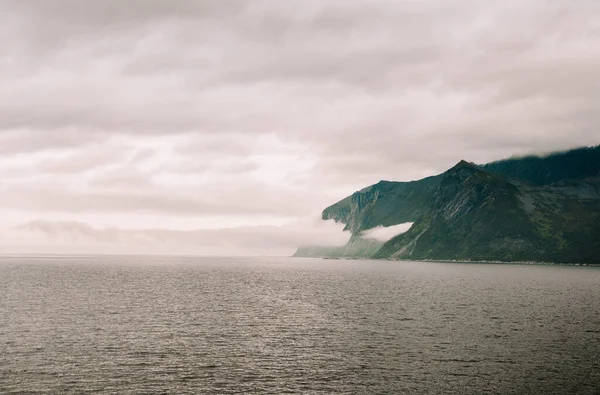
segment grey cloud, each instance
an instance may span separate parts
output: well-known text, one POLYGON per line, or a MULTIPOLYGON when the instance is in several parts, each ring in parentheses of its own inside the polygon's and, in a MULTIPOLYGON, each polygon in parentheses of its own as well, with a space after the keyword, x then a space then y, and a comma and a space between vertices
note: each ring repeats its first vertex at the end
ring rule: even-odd
POLYGON ((151 148, 139 148, 141 149, 137 149, 133 156, 130 160, 130 163, 138 163, 147 161, 149 159, 156 157, 157 153, 155 149, 151 148))
POLYGON ((79 151, 74 157, 45 165, 15 184, 3 185, 0 201, 3 207, 44 212, 115 212, 145 210, 172 215, 300 215, 380 179, 413 179, 445 170, 460 159, 485 162, 511 156, 600 143, 600 8, 598 1, 550 2, 539 0, 485 2, 472 0, 401 2, 388 0, 322 1, 160 1, 148 0, 85 2, 67 0, 0 1, 0 24, 4 38, 0 58, 0 150, 5 181, 19 178, 6 172, 13 166, 30 166, 41 161, 41 155, 53 151, 79 151), (123 157, 101 154, 118 138, 139 149, 123 157), (37 178, 50 170, 60 179, 44 187, 37 178), (91 179, 78 175, 87 169, 95 170, 91 179))
POLYGON ((73 129, 68 129, 59 131, 45 130, 19 129, 12 129, 5 132, 0 132, 0 153, 4 155, 13 155, 17 154, 38 152, 48 150, 78 148, 85 147, 95 143, 106 141, 109 136, 99 133, 82 133, 73 129))
MULTIPOLYGON (((565 94, 597 103, 597 88, 585 82, 597 76, 598 54, 579 47, 596 42, 599 33, 594 20, 598 7, 592 2, 582 2, 576 5, 550 5, 540 2, 518 2, 494 5, 468 1, 444 5, 434 2, 411 4, 384 1, 370 2, 291 3, 259 2, 248 5, 242 2, 229 2, 207 5, 184 1, 165 4, 144 2, 125 7, 119 2, 104 2, 95 9, 64 2, 50 2, 41 7, 32 7, 30 1, 16 8, 15 14, 24 18, 43 15, 40 24, 78 22, 92 26, 103 26, 111 19, 115 33, 122 27, 142 29, 140 37, 125 35, 121 41, 131 42, 132 48, 122 48, 114 43, 99 54, 80 50, 99 45, 99 37, 85 37, 64 51, 83 61, 83 71, 71 76, 48 74, 47 79, 61 78, 61 99, 49 106, 41 99, 20 107, 6 106, 2 119, 5 127, 62 128, 72 125, 121 133, 171 133, 197 131, 201 133, 255 133, 276 132, 293 140, 306 133, 311 144, 323 144, 322 134, 332 135, 336 141, 345 127, 335 110, 353 105, 352 100, 359 94, 367 110, 359 122, 368 123, 369 108, 382 108, 382 98, 401 103, 417 90, 443 96, 457 92, 470 98, 461 116, 467 118, 485 96, 524 98, 545 94, 554 98, 547 111, 565 102, 565 94), (139 58, 145 67, 160 66, 151 74, 122 74, 122 68, 139 58), (106 71, 100 74, 91 66, 98 64, 98 59, 108 62, 106 71), (157 36, 160 44, 144 49, 144 39, 157 36), (331 106, 311 106, 331 97, 331 106), (588 75, 580 77, 583 64, 588 75), (509 19, 512 29, 503 27, 509 19), (177 29, 168 29, 174 22, 177 29)), ((382 135, 405 132, 406 115, 397 110, 393 120, 397 130, 381 131, 382 135)), ((41 84, 19 85, 23 91, 39 92, 41 84)), ((488 100, 490 116, 494 115, 496 105, 488 100)), ((47 89, 58 90, 58 86, 50 84, 47 89)))
POLYGON ((160 170, 170 173, 183 174, 192 174, 215 173, 221 176, 234 175, 242 175, 256 170, 260 167, 256 163, 245 159, 240 159, 232 161, 216 163, 204 162, 200 162, 192 160, 188 160, 174 165, 163 166, 160 170))
POLYGON ((34 233, 38 233, 56 240, 73 243, 84 242, 93 242, 108 245, 126 245, 133 249, 138 248, 137 252, 152 251, 146 248, 158 245, 174 247, 194 247, 199 248, 194 252, 202 252, 204 248, 212 248, 217 247, 229 254, 248 253, 279 253, 292 254, 298 245, 341 245, 347 241, 349 234, 341 231, 341 226, 332 223, 316 225, 310 222, 300 222, 284 226, 251 226, 232 228, 185 230, 186 231, 159 228, 136 230, 111 227, 107 228, 94 227, 85 223, 69 221, 41 221, 37 220, 21 225, 16 229, 34 233))
POLYGON ((84 223, 74 222, 59 222, 57 223, 45 221, 34 221, 22 225, 16 228, 19 229, 40 232, 51 238, 56 238, 65 234, 70 237, 76 239, 80 237, 89 238, 102 242, 115 242, 119 240, 119 232, 117 232, 113 229, 96 229, 89 225, 84 223))
POLYGON ((48 159, 38 164, 39 171, 46 173, 64 173, 69 174, 78 173, 98 168, 98 167, 114 165, 124 160, 125 153, 124 150, 114 149, 111 150, 86 152, 86 151, 76 153, 62 158, 52 159, 48 159))
POLYGON ((142 179, 128 184, 128 179, 122 176, 94 180, 91 185, 106 187, 102 189, 85 190, 45 187, 11 187, 0 190, 0 207, 43 212, 68 213, 86 213, 150 212, 170 215, 199 216, 242 215, 248 216, 267 215, 277 216, 302 215, 312 211, 314 194, 300 197, 289 191, 274 188, 267 185, 223 186, 209 189, 192 191, 161 189, 144 189, 139 186, 145 186, 150 181, 142 179), (124 185, 125 189, 117 188, 124 185))
POLYGON ((142 190, 156 190, 157 185, 152 180, 150 176, 139 171, 139 170, 127 168, 122 168, 95 175, 88 183, 88 185, 96 188, 109 190, 114 189, 119 189, 130 190, 135 189, 139 191, 142 190))
POLYGON ((0 4, 5 10, 8 18, 16 20, 16 24, 21 25, 21 33, 26 35, 30 44, 35 45, 35 51, 48 47, 53 49, 61 45, 67 45, 74 37, 96 35, 109 35, 129 30, 133 27, 141 27, 167 19, 181 19, 192 18, 199 19, 224 16, 230 13, 235 12, 243 6, 243 2, 236 0, 227 0, 216 2, 201 2, 190 0, 174 0, 169 2, 150 0, 131 0, 126 3, 116 0, 86 3, 75 0, 48 0, 41 3, 33 0, 14 1, 5 0, 0 4))
POLYGON ((191 138, 175 147, 175 153, 186 156, 195 156, 204 155, 221 156, 227 155, 234 156, 245 157, 253 153, 255 150, 254 144, 255 140, 251 136, 247 136, 243 134, 229 135, 190 136, 191 138))

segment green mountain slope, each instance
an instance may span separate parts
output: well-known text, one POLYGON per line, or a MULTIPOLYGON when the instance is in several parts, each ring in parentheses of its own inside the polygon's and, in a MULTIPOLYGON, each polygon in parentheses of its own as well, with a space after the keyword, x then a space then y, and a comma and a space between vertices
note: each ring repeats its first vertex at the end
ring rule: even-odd
MULTIPOLYGON (((406 259, 525 261, 575 262, 598 263, 600 259, 600 200, 566 192, 561 186, 535 187, 520 185, 502 177, 491 174, 464 162, 444 173, 434 200, 432 211, 418 220, 408 232, 398 236, 387 242, 374 257, 379 258, 406 259)), ((580 182, 587 187, 597 188, 600 183, 588 180, 580 182)), ((571 181, 571 185, 579 182, 571 181)))
MULTIPOLYGON (((380 225, 389 226, 407 222, 415 222, 409 231, 388 241, 372 256, 377 258, 400 259, 525 261, 575 262, 600 263, 600 146, 589 148, 582 148, 541 157, 515 158, 483 165, 475 165, 462 161, 444 174, 410 182, 395 182, 383 181, 361 190, 325 209, 321 217, 346 224, 346 228, 357 238, 363 231, 380 225)), ((363 249, 360 256, 364 257, 367 250, 363 249)), ((345 249, 345 254, 351 253, 351 249, 345 249)))
POLYGON ((600 146, 594 147, 585 147, 563 152, 554 153, 544 157, 529 156, 521 158, 510 159, 494 162, 481 166, 485 170, 491 173, 512 179, 524 181, 534 185, 547 185, 555 183, 561 180, 572 179, 582 179, 600 176, 600 146))
MULTIPOLYGON (((397 182, 383 181, 365 188, 326 208, 322 213, 322 218, 326 220, 330 219, 346 224, 345 229, 355 234, 377 226, 390 226, 407 222, 414 222, 429 211, 443 175, 437 175, 416 181, 406 182, 397 182)), ((486 172, 531 185, 543 186, 565 180, 582 180, 587 178, 600 177, 600 146, 574 149, 570 151, 556 153, 543 157, 530 156, 522 158, 514 158, 478 166, 486 172)))

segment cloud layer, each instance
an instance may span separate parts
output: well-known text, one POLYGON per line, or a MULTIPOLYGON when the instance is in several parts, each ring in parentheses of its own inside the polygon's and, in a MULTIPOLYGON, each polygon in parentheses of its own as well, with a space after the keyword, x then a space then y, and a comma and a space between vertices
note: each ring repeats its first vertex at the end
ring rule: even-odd
POLYGON ((403 233, 407 232, 411 227, 414 223, 401 223, 403 224, 394 225, 386 227, 382 226, 378 226, 367 231, 362 234, 366 237, 373 238, 382 241, 387 241, 396 236, 403 233))
POLYGON ((506 157, 600 143, 600 4, 596 1, 550 2, 539 0, 484 2, 472 0, 440 1, 340 0, 291 2, 226 0, 215 2, 146 0, 87 2, 72 0, 0 0, 0 31, 3 37, 0 54, 0 191, 1 226, 10 227, 29 221, 82 222, 96 228, 142 229, 163 228, 187 230, 255 226, 276 227, 301 221, 333 202, 379 179, 409 180, 440 172, 462 159, 481 163, 506 157))
POLYGON ((329 222, 315 221, 301 221, 282 226, 249 226, 230 228, 187 230, 159 229, 126 229, 111 227, 97 228, 81 222, 65 221, 33 221, 20 226, 11 232, 8 241, 4 236, 2 246, 10 252, 10 245, 17 249, 25 244, 34 247, 37 252, 57 252, 57 247, 79 246, 80 251, 106 254, 116 252, 174 254, 237 255, 291 255, 299 245, 344 245, 351 235, 342 231, 343 226, 329 222))

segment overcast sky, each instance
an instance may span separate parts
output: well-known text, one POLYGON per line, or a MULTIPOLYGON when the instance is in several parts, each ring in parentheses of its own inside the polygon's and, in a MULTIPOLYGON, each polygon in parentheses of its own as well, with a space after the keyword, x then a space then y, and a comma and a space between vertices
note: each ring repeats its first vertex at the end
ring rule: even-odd
POLYGON ((345 0, 260 1, 134 0, 0 0, 0 252, 131 252, 235 254, 289 254, 297 244, 344 242, 340 226, 318 223, 322 208, 379 179, 410 180, 444 171, 461 159, 481 163, 517 155, 541 153, 600 143, 600 1, 457 0, 453 1, 345 0))

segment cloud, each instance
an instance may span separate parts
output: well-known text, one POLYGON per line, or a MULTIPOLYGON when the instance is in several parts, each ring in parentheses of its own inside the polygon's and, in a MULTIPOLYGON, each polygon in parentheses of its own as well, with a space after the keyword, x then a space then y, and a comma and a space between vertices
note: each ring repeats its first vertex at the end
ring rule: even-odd
MULTIPOLYGON (((86 245, 96 251, 106 251, 107 247, 126 247, 136 253, 184 252, 199 254, 216 252, 227 255, 275 255, 280 254, 291 255, 298 245, 312 245, 322 243, 330 245, 341 245, 348 241, 349 234, 342 231, 342 226, 331 221, 324 222, 315 217, 283 226, 247 226, 243 227, 193 230, 178 230, 157 228, 136 230, 108 227, 98 228, 88 224, 74 221, 32 221, 22 225, 13 230, 18 235, 27 235, 30 251, 44 251, 44 240, 49 239, 67 248, 80 244, 86 245), (42 239, 31 238, 40 235, 42 239)), ((4 232, 4 246, 7 238, 16 237, 14 233, 4 232)))
POLYGON ((0 68, 0 209, 36 215, 130 213, 127 222, 110 219, 116 228, 140 227, 133 215, 151 212, 168 222, 177 217, 238 216, 242 224, 259 217, 280 218, 280 223, 305 216, 379 179, 408 180, 442 172, 461 159, 482 163, 511 156, 599 144, 600 80, 600 5, 597 1, 553 2, 538 0, 486 2, 472 0, 403 2, 387 0, 350 0, 283 2, 274 0, 201 2, 192 0, 155 1, 149 0, 86 2, 72 0, 0 1, 0 24, 4 40, 0 68))
POLYGON ((311 211, 311 203, 308 195, 299 200, 294 194, 282 189, 274 190, 268 186, 262 185, 235 187, 224 186, 217 190, 213 189, 199 193, 171 191, 139 188, 148 185, 145 179, 124 177, 98 179, 95 184, 104 188, 100 191, 94 190, 58 189, 51 186, 44 188, 15 188, 0 190, 0 206, 34 211, 71 213, 86 212, 156 212, 173 215, 198 215, 207 216, 230 215, 245 215, 249 216, 266 214, 277 215, 300 215, 311 211), (128 190, 113 187, 126 186, 128 190), (241 200, 246 200, 243 205, 239 204, 241 200))
POLYGON ((407 232, 411 227, 413 223, 404 223, 387 227, 381 226, 376 227, 363 232, 363 236, 369 238, 373 238, 382 241, 387 241, 396 236, 403 233, 407 232))

